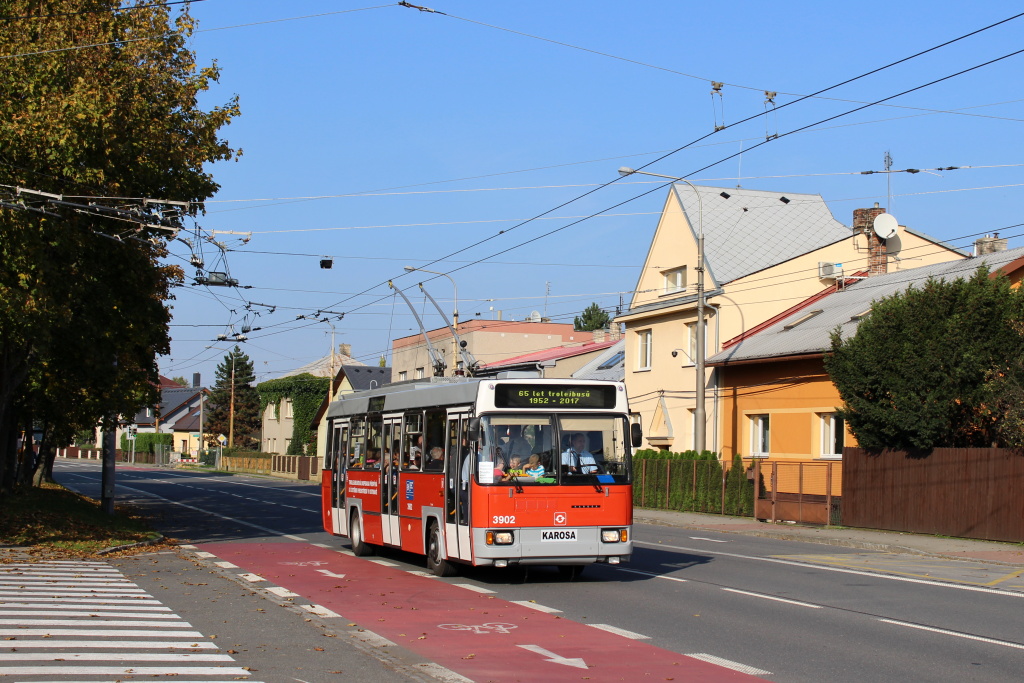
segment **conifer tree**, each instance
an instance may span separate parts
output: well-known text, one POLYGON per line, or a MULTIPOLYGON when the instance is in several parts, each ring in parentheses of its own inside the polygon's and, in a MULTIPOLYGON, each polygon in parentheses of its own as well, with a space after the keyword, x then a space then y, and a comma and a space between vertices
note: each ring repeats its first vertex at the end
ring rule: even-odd
POLYGON ((608 313, 601 309, 598 304, 594 302, 584 310, 580 316, 576 316, 574 320, 574 329, 577 331, 591 331, 606 328, 610 321, 610 317, 608 313))
POLYGON ((258 447, 261 422, 259 394, 253 384, 255 377, 253 362, 237 345, 224 358, 217 368, 215 373, 216 381, 207 403, 209 407, 205 420, 205 432, 215 437, 222 434, 229 439, 227 446, 251 450, 258 447), (234 408, 232 421, 232 379, 234 384, 233 402, 234 408))

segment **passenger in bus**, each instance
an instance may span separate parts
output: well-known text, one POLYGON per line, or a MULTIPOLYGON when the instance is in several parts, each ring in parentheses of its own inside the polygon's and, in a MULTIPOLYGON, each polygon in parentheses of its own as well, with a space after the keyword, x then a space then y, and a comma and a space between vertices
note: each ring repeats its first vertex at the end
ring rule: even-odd
POLYGON ((536 479, 544 476, 546 472, 539 455, 534 454, 529 457, 527 465, 524 469, 524 473, 536 479))
POLYGON ((528 458, 531 454, 533 449, 529 442, 522 436, 522 427, 519 425, 508 425, 507 430, 507 435, 503 444, 503 448, 505 455, 509 458, 517 456, 521 458, 528 458))
POLYGON ((444 452, 442 448, 438 446, 436 446, 430 449, 428 456, 429 459, 424 463, 423 468, 424 471, 438 471, 443 470, 443 462, 444 452))
POLYGON ((501 479, 504 481, 510 481, 520 476, 524 476, 524 472, 521 458, 516 456, 510 458, 510 465, 505 469, 501 479))
POLYGON ((367 456, 365 466, 368 469, 377 469, 380 465, 380 449, 376 448, 370 448, 367 452, 367 456))
POLYGON ((571 436, 568 449, 561 456, 561 464, 572 473, 595 474, 600 472, 600 468, 594 455, 586 450, 586 435, 580 431, 571 436))

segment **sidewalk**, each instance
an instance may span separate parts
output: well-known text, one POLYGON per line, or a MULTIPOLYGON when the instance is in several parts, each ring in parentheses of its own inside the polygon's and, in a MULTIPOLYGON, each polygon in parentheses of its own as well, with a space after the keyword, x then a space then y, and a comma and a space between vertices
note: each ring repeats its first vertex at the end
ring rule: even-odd
POLYGON ((637 508, 634 512, 634 523, 641 523, 755 536, 896 553, 903 553, 1024 567, 1024 544, 1017 544, 886 531, 836 527, 825 527, 782 523, 776 524, 759 522, 750 518, 741 518, 699 513, 669 511, 637 508))

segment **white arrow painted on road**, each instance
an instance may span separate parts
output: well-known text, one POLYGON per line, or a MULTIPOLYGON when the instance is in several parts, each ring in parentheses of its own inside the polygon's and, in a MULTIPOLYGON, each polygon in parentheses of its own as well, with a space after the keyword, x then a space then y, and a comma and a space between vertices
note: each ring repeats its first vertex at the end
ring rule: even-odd
POLYGON ((689 537, 693 540, 699 540, 713 542, 723 543, 728 542, 727 540, 707 538, 703 537, 689 537))
POLYGON ((339 574, 332 572, 328 570, 321 569, 317 569, 316 571, 327 576, 334 578, 339 578, 337 579, 345 578, 346 574, 339 574))
POLYGON ((546 657, 549 662, 561 664, 583 669, 589 669, 582 658, 566 658, 558 655, 537 645, 517 645, 519 647, 546 657))

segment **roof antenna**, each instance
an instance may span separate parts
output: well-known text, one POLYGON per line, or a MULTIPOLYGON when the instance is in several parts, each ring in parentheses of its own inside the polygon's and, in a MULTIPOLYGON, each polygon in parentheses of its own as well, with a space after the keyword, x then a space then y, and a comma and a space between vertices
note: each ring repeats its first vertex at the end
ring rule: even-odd
POLYGON ((887 198, 888 202, 887 207, 887 211, 892 212, 893 206, 893 200, 891 188, 891 179, 892 175, 891 170, 893 164, 893 160, 888 149, 884 157, 884 166, 887 177, 887 198))

